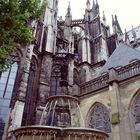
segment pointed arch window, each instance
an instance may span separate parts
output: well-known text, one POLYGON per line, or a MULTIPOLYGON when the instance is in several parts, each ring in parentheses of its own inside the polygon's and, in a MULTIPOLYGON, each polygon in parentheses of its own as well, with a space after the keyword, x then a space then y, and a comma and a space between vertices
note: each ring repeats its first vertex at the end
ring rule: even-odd
POLYGON ((136 132, 139 137, 140 137, 140 93, 139 95, 135 97, 132 107, 132 114, 134 118, 136 132))
POLYGON ((140 123, 140 94, 135 98, 133 106, 133 115, 135 119, 135 123, 137 124, 140 123))
POLYGON ((13 64, 10 69, 5 72, 2 72, 0 76, 0 139, 2 139, 3 132, 4 130, 5 122, 6 122, 9 110, 9 107, 13 91, 14 86, 17 73, 18 67, 18 63, 16 62, 14 63, 13 64))
POLYGON ((101 130, 106 132, 107 133, 111 133, 111 129, 110 122, 109 113, 105 106, 99 103, 96 103, 93 107, 89 116, 88 123, 88 127, 101 130))

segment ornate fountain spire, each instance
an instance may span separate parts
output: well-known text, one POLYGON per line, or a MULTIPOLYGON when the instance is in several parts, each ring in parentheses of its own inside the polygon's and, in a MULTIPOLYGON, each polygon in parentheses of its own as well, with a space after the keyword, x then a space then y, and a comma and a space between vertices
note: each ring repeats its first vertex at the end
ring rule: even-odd
POLYGON ((87 6, 87 10, 90 10, 90 0, 87 0, 86 4, 87 6))

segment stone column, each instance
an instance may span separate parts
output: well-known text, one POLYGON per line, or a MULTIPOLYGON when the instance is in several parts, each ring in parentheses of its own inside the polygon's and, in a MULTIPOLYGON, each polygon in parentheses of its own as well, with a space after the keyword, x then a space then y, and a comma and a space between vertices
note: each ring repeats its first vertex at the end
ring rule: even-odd
MULTIPOLYGON (((120 94, 119 85, 119 80, 118 82, 116 72, 114 68, 111 68, 109 72, 109 90, 111 105, 111 110, 110 117, 112 132, 112 139, 115 140, 125 140, 123 139, 132 140, 136 140, 133 135, 131 129, 132 125, 131 127, 131 120, 129 115, 125 113, 123 109, 124 107, 122 103, 120 94)), ((127 111, 128 113, 128 108, 127 111)))
POLYGON ((70 54, 68 54, 68 63, 69 61, 68 68, 68 94, 72 95, 72 91, 73 81, 73 77, 74 63, 74 55, 70 54))
POLYGON ((82 46, 87 50, 85 51, 86 55, 86 61, 89 63, 91 63, 91 55, 90 42, 90 38, 89 40, 90 37, 89 36, 85 36, 83 40, 84 40, 85 44, 85 46, 82 46))
POLYGON ((84 38, 82 38, 81 42, 82 40, 82 47, 81 45, 82 49, 82 62, 87 62, 88 60, 87 61, 88 57, 87 56, 88 54, 86 46, 86 42, 84 38))

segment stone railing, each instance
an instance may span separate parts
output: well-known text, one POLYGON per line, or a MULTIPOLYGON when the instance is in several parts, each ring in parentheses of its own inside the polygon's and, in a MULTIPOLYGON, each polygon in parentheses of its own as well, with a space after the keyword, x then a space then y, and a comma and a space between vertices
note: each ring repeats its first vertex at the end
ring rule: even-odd
MULTIPOLYGON (((72 25, 79 24, 83 24, 84 23, 84 19, 75 19, 77 20, 72 20, 72 25)), ((65 21, 59 21, 57 22, 58 26, 64 26, 65 25, 65 21)))
POLYGON ((116 81, 120 82, 122 81, 140 74, 140 60, 139 60, 137 61, 136 61, 127 65, 126 66, 115 69, 116 68, 111 68, 109 71, 109 73, 107 73, 88 82, 84 83, 80 86, 80 94, 85 94, 96 91, 97 90, 101 89, 108 86, 110 82, 116 81))
POLYGON ((97 78, 90 81, 82 84, 80 88, 80 93, 83 94, 95 91, 96 90, 97 90, 106 86, 108 86, 108 84, 107 84, 109 80, 109 76, 110 75, 107 74, 103 75, 99 77, 97 77, 97 78))
POLYGON ((75 24, 83 24, 84 22, 84 20, 82 19, 78 19, 76 20, 72 20, 72 24, 74 25, 75 24))
POLYGON ((140 61, 137 61, 135 62, 125 66, 118 69, 115 69, 117 78, 119 81, 123 80, 136 75, 139 74, 140 74, 140 61))

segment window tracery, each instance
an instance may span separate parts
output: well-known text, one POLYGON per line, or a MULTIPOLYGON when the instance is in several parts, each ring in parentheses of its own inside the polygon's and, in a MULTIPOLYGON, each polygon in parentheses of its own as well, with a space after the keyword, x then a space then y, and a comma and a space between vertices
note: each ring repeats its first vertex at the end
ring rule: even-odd
POLYGON ((18 67, 18 65, 16 61, 15 64, 14 62, 10 69, 6 71, 1 73, 0 78, 0 139, 2 139, 3 132, 4 130, 5 122, 7 118, 9 110, 9 107, 13 91, 14 86, 17 73, 18 67))
POLYGON ((133 108, 132 112, 135 119, 135 123, 137 124, 140 123, 140 93, 135 99, 133 104, 133 108))
POLYGON ((93 107, 92 109, 88 120, 89 120, 88 125, 88 127, 101 130, 106 132, 109 133, 111 132, 110 121, 109 117, 109 113, 105 106, 101 105, 103 104, 96 103, 93 107))
POLYGON ((51 97, 53 95, 61 95, 61 89, 59 84, 61 79, 61 66, 59 65, 55 65, 53 68, 53 70, 51 76, 51 80, 50 93, 51 97))

